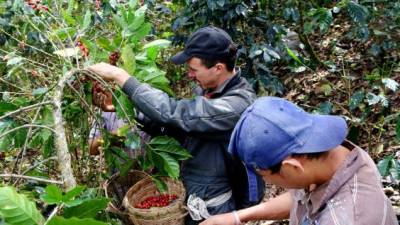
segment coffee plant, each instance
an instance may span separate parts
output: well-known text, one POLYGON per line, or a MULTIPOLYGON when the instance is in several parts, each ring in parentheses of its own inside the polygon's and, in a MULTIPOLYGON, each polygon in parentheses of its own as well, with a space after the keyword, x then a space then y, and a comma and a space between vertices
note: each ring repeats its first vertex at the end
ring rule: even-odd
POLYGON ((156 172, 153 177, 161 189, 165 188, 157 176, 168 176, 179 179, 179 161, 190 157, 189 153, 170 137, 154 137, 149 141, 145 141, 140 135, 140 127, 135 120, 134 106, 119 88, 115 87, 84 69, 89 65, 99 62, 107 62, 121 67, 140 80, 173 95, 164 71, 159 68, 156 63, 159 52, 170 45, 170 41, 158 38, 151 33, 152 27, 146 16, 147 6, 137 1, 109 1, 17 0, 15 1, 1 1, 0 6, 0 70, 1 74, 0 83, 1 90, 0 111, 0 151, 2 174, 6 186, 0 188, 0 216, 6 224, 104 224, 115 221, 111 218, 98 216, 98 212, 105 209, 109 200, 103 197, 97 189, 89 188, 85 197, 84 188, 77 183, 84 183, 96 186, 108 176, 107 168, 115 168, 123 175, 132 168, 150 171, 156 167, 156 172), (104 159, 93 160, 88 154, 88 136, 93 123, 101 123, 98 110, 92 103, 92 89, 100 89, 112 92, 116 115, 126 121, 126 125, 120 128, 116 135, 102 129, 104 159), (131 159, 122 148, 144 149, 144 154, 139 158, 131 159), (123 138, 122 146, 114 143, 123 138), (27 194, 17 193, 14 187, 27 194), (53 184, 45 187, 45 182, 53 184), (58 165, 58 171, 53 169, 58 165), (54 184, 61 185, 61 189, 54 184))

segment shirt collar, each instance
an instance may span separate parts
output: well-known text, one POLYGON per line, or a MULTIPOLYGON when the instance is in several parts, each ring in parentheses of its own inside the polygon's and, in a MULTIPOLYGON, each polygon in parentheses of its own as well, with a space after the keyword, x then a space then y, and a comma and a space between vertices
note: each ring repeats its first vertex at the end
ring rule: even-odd
POLYGON ((312 214, 316 213, 332 196, 344 183, 346 183, 349 177, 347 177, 354 174, 350 172, 348 166, 352 166, 355 170, 354 166, 358 169, 360 165, 354 165, 357 164, 362 163, 362 160, 358 160, 359 156, 359 151, 363 149, 361 149, 349 141, 345 141, 343 145, 347 147, 351 151, 346 158, 342 164, 329 181, 319 186, 314 190, 306 194, 310 200, 312 205, 312 214), (359 163, 355 163, 356 160, 359 163))

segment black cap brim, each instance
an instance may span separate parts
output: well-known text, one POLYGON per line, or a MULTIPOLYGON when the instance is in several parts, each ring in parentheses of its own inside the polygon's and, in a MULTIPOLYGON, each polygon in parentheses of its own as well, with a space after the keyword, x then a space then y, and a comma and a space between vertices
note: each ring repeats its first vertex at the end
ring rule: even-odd
POLYGON ((171 60, 174 64, 178 65, 183 64, 188 60, 190 59, 190 56, 188 55, 183 51, 182 51, 178 53, 171 58, 171 60))

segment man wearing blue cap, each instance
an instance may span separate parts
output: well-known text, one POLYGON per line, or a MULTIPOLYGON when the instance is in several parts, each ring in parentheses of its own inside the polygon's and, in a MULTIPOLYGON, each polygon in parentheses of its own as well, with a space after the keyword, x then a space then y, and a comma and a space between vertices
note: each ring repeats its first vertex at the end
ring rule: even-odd
POLYGON ((214 216, 205 221, 200 225, 235 225, 252 220, 276 220, 290 218, 290 225, 347 225, 351 224, 380 225, 393 225, 398 224, 391 204, 383 192, 378 172, 374 163, 366 152, 353 144, 345 140, 347 132, 347 126, 345 120, 338 116, 309 114, 294 104, 281 98, 271 97, 265 97, 259 99, 243 113, 232 134, 229 151, 240 158, 246 166, 249 178, 250 191, 256 191, 256 186, 251 184, 255 174, 261 175, 265 181, 289 189, 288 192, 268 201, 240 211, 214 216))
POLYGON ((235 198, 236 194, 246 197, 247 191, 236 191, 235 179, 229 179, 233 177, 241 179, 238 187, 247 187, 247 181, 246 172, 242 164, 236 163, 227 152, 228 145, 232 131, 241 114, 256 98, 255 93, 245 79, 241 77, 240 72, 235 66, 236 56, 236 48, 230 36, 224 30, 214 27, 205 27, 198 30, 190 36, 183 51, 172 57, 172 61, 176 64, 187 64, 189 78, 196 82, 201 89, 200 95, 192 99, 178 99, 172 98, 162 91, 141 83, 122 69, 103 63, 94 65, 88 68, 107 80, 115 81, 135 104, 136 109, 146 116, 144 122, 146 127, 151 123, 152 127, 162 128, 162 133, 173 136, 179 140, 185 148, 189 150, 193 157, 183 163, 181 169, 183 182, 187 191, 189 212, 192 220, 188 220, 187 224, 195 224, 211 215, 227 212, 257 203, 263 198, 263 184, 262 179, 258 179, 259 192, 254 201, 247 201, 242 198, 235 198), (236 166, 241 166, 242 170, 230 177, 231 170, 237 170, 236 166))

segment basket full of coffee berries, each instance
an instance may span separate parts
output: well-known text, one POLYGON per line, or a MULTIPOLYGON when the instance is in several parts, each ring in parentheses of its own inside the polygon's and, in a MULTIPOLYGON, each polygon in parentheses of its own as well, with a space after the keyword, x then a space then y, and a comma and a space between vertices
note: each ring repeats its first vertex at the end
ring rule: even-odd
POLYGON ((124 198, 123 203, 132 222, 136 225, 184 225, 184 218, 187 214, 184 204, 186 194, 183 185, 180 181, 169 178, 162 178, 162 180, 167 186, 167 192, 160 193, 152 179, 150 177, 142 180, 137 183, 129 189, 124 198))

